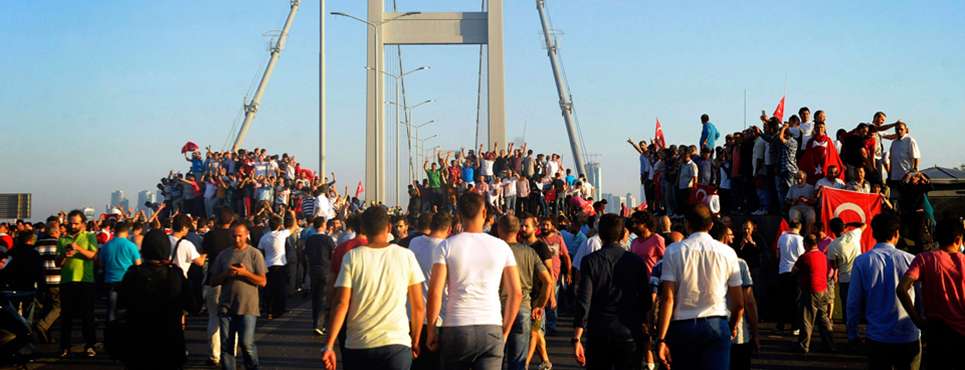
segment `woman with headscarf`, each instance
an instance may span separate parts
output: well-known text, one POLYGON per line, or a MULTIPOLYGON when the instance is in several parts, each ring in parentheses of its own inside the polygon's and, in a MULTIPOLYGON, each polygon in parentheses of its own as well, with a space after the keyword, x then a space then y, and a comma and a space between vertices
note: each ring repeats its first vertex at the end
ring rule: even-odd
POLYGON ((188 300, 189 289, 187 281, 179 268, 168 261, 171 254, 171 244, 169 239, 161 230, 152 230, 144 236, 141 253, 144 264, 137 266, 133 266, 128 270, 118 288, 118 305, 127 312, 126 335, 122 336, 124 349, 118 351, 122 360, 129 369, 180 369, 186 361, 184 333, 180 321, 181 315, 188 300))

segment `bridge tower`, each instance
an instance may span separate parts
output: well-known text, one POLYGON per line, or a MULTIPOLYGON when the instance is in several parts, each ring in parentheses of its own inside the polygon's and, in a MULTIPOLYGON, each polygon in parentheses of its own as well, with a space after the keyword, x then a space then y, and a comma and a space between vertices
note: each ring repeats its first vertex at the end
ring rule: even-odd
POLYGON ((386 201, 386 173, 384 91, 384 78, 378 70, 384 70, 384 50, 386 45, 459 45, 466 44, 487 45, 488 55, 487 65, 488 103, 488 139, 491 146, 494 142, 506 145, 506 132, 504 98, 503 36, 503 0, 489 0, 487 12, 408 12, 404 13, 384 12, 384 0, 368 0, 368 12, 367 61, 369 68, 367 76, 365 146, 365 176, 366 200, 381 202, 386 201))

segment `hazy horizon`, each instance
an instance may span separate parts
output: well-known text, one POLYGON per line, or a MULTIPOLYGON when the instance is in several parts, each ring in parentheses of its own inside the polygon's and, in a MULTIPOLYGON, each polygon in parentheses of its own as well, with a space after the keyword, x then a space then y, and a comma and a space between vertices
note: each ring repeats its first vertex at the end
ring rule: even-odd
MULTIPOLYGON (((638 195, 636 154, 624 140, 652 137, 656 117, 662 122, 669 143, 697 143, 700 113, 708 113, 724 135, 755 123, 761 109, 771 112, 782 95, 787 94, 786 117, 802 106, 828 112, 829 132, 870 121, 876 110, 907 122, 922 151, 922 169, 934 166, 956 167, 965 162, 965 154, 954 132, 965 124, 965 27, 965 3, 952 1, 921 3, 881 2, 706 2, 684 3, 601 1, 592 3, 552 0, 546 2, 554 25, 560 32, 560 51, 588 152, 602 162, 605 193, 638 195)), ((7 74, 0 88, 0 126, 6 134, 5 148, 13 157, 0 166, 5 174, 0 193, 33 193, 33 221, 63 209, 91 207, 101 213, 113 190, 123 190, 135 206, 138 191, 151 189, 170 170, 186 171, 188 164, 178 150, 187 140, 219 149, 233 136, 245 95, 250 97, 268 59, 265 32, 280 29, 288 10, 288 0, 216 2, 171 1, 140 3, 113 0, 97 2, 7 2, 0 13, 0 34, 8 50, 0 65, 7 74)), ((305 166, 317 169, 319 2, 304 0, 245 145, 294 154, 305 166)), ((509 138, 525 138, 537 152, 560 152, 568 163, 572 158, 533 1, 506 1, 505 6, 506 107, 509 138)), ((402 48, 405 67, 432 66, 406 78, 407 101, 435 100, 413 112, 413 124, 433 120, 437 123, 422 129, 422 136, 439 135, 425 145, 453 149, 474 144, 478 46, 407 46, 402 48)), ((337 172, 340 190, 361 180, 363 162, 365 26, 348 18, 327 16, 328 170, 337 172)), ((398 0, 400 11, 478 11, 479 1, 398 0)), ((394 181, 394 108, 386 108, 388 181, 394 181)), ((365 16, 365 2, 327 2, 327 10, 365 16)), ((398 69, 394 48, 387 48, 386 71, 398 69)), ((386 81, 386 99, 393 99, 393 81, 386 81)), ((386 191, 389 203, 394 203, 391 185, 386 191)))

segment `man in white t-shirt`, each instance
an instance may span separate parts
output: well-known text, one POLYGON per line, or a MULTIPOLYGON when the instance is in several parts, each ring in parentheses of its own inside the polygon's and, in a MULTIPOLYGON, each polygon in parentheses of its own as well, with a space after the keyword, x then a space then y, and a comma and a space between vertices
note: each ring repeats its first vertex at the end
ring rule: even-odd
POLYGON ((708 232, 713 225, 713 214, 706 205, 697 204, 686 213, 686 228, 692 233, 687 239, 669 246, 664 254, 661 278, 656 350, 661 362, 669 369, 672 356, 673 368, 690 369, 729 369, 731 339, 737 331, 737 326, 744 311, 741 271, 736 252, 729 246, 713 239, 708 232))
POLYGON ((441 369, 454 369, 498 370, 502 368, 504 345, 517 315, 522 299, 521 285, 514 255, 506 242, 483 232, 486 219, 486 211, 483 198, 476 193, 468 193, 459 199, 457 207, 463 222, 463 232, 449 238, 441 244, 434 255, 429 291, 427 322, 437 322, 441 311, 445 313, 445 320, 439 334, 436 328, 429 327, 427 335, 427 344, 430 350, 439 350, 441 369), (500 286, 508 297, 504 308, 500 307, 500 286), (442 298, 444 290, 448 290, 448 300, 442 308, 442 298))
POLYGON ((176 215, 172 223, 172 233, 170 237, 172 248, 172 262, 179 267, 186 278, 188 277, 188 270, 192 262, 202 268, 204 264, 204 257, 200 255, 195 244, 185 238, 189 232, 192 222, 190 217, 183 214, 176 215))
POLYGON ((286 242, 296 226, 294 222, 295 216, 291 210, 290 218, 286 220, 279 216, 273 216, 269 221, 270 232, 262 236, 258 243, 258 249, 264 251, 265 262, 267 269, 267 283, 264 296, 268 313, 267 318, 271 320, 284 314, 286 307, 287 288, 288 282, 288 257, 286 253, 286 242))
POLYGON ((779 303, 776 307, 778 313, 777 328, 782 331, 785 323, 790 323, 793 329, 797 330, 797 322, 795 313, 797 309, 797 296, 798 285, 796 277, 791 272, 800 255, 805 253, 803 238, 800 234, 802 224, 799 220, 791 219, 788 223, 789 229, 780 236, 777 242, 779 282, 779 303))
MULTIPOLYGON (((864 224, 859 222, 846 225, 840 218, 834 218, 829 221, 829 227, 831 231, 836 237, 829 245, 827 252, 830 273, 833 281, 836 281, 838 285, 837 296, 841 298, 841 307, 847 308, 847 299, 849 292, 849 286, 851 279, 851 273, 854 261, 861 252, 861 248, 862 234, 864 230, 864 224)), ((841 310, 844 316, 843 320, 847 323, 847 314, 846 310, 841 310)))
POLYGON ((814 119, 812 122, 810 112, 807 107, 803 107, 798 111, 802 122, 799 127, 801 142, 799 146, 799 151, 803 151, 807 146, 809 141, 813 135, 813 131, 816 123, 825 123, 826 119, 826 113, 821 110, 816 111, 814 115, 814 119))
MULTIPOLYGON (((445 212, 440 212, 432 215, 429 227, 431 231, 426 235, 416 237, 409 242, 409 249, 413 252, 426 279, 422 285, 424 298, 428 297, 429 282, 433 263, 432 256, 452 231, 452 218, 450 214, 445 212)), ((425 337, 428 331, 424 329, 422 333, 420 353, 419 357, 413 360, 413 369, 434 369, 438 368, 439 357, 437 352, 429 351, 426 347, 427 342, 425 337)), ((440 328, 446 317, 440 315, 439 319, 432 326, 440 328)), ((444 290, 442 301, 444 306, 447 298, 444 290)), ((426 327, 431 324, 425 323, 426 327)))
POLYGON ((698 178, 699 170, 697 165, 688 154, 684 163, 680 165, 678 176, 677 203, 677 209, 675 213, 686 213, 689 207, 691 192, 698 184, 698 178))
POLYGON ((361 216, 362 231, 368 238, 367 245, 358 247, 345 254, 335 285, 335 304, 328 327, 329 336, 324 347, 323 362, 326 370, 336 370, 337 362, 334 346, 339 332, 344 325, 346 329, 345 346, 341 353, 344 369, 374 369, 407 370, 411 367, 414 355, 419 355, 420 336, 425 312, 423 289, 424 276, 413 252, 388 241, 391 227, 387 210, 379 205, 367 209, 361 216), (406 315, 406 302, 411 305, 411 321, 406 315))
POLYGON ((890 157, 891 169, 889 179, 893 182, 901 181, 909 172, 917 172, 918 170, 921 156, 917 142, 914 138, 909 135, 909 130, 907 124, 899 121, 895 127, 896 133, 890 149, 890 157))

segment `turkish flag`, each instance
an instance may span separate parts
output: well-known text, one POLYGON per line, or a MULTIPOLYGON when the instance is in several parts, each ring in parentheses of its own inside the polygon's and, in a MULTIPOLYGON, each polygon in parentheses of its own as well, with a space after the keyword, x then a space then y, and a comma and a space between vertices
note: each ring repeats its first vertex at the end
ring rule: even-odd
POLYGON ((783 122, 784 113, 785 101, 785 96, 782 96, 773 114, 773 116, 777 118, 781 121, 783 122))
POLYGON ((658 149, 666 149, 666 142, 661 123, 658 118, 656 119, 655 136, 653 142, 658 149))
POLYGON ((181 149, 181 153, 184 154, 184 153, 198 151, 199 148, 198 145, 190 141, 189 141, 183 145, 181 149))
POLYGON ((778 242, 780 238, 784 233, 790 229, 788 222, 783 218, 781 218, 781 221, 773 243, 772 244, 772 256, 779 256, 778 249, 778 242))
POLYGON ((870 226, 871 220, 882 211, 882 196, 878 194, 868 194, 845 190, 823 187, 821 191, 822 204, 821 209, 821 218, 826 232, 830 235, 830 220, 834 218, 840 218, 845 224, 859 222, 869 225, 867 229, 862 233, 862 252, 866 252, 875 246, 873 231, 870 226))
POLYGON ((365 191, 363 185, 361 181, 359 181, 355 192, 355 197, 358 198, 365 191))
POLYGON ((799 168, 807 173, 807 183, 814 185, 816 181, 825 176, 828 172, 828 168, 833 165, 837 167, 839 171, 838 179, 844 180, 845 176, 844 165, 840 157, 833 140, 826 136, 819 137, 817 136, 811 139, 811 143, 806 144, 813 144, 805 149, 804 154, 799 161, 799 168), (820 163, 822 156, 824 161, 820 163), (817 169, 820 164, 821 168, 817 169))
POLYGON ((712 196, 717 194, 717 188, 712 185, 697 185, 691 193, 689 201, 690 205, 703 204, 707 204, 707 202, 712 196))

